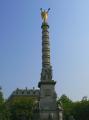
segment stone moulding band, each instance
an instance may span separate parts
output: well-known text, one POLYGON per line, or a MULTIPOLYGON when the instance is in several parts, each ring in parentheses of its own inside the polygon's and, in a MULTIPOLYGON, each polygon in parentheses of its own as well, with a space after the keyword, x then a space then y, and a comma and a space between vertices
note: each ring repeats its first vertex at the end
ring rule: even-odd
POLYGON ((50 81, 40 81, 38 85, 39 89, 42 84, 46 85, 47 83, 47 85, 52 84, 54 84, 55 86, 56 82, 57 81, 52 80, 50 81))

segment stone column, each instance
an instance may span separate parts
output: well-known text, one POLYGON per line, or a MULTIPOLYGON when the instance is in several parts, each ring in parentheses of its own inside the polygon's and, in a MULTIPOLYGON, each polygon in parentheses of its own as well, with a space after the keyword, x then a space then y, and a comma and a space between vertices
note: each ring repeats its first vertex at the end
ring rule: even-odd
POLYGON ((49 40, 49 31, 48 33, 49 25, 46 23, 42 23, 42 27, 41 25, 42 31, 42 68, 50 66, 50 46, 49 43, 50 45, 49 40))
POLYGON ((42 68, 41 77, 41 81, 45 80, 46 81, 52 80, 52 68, 50 62, 50 46, 49 37, 49 33, 48 28, 49 30, 49 25, 45 22, 43 22, 41 27, 42 29, 42 68))

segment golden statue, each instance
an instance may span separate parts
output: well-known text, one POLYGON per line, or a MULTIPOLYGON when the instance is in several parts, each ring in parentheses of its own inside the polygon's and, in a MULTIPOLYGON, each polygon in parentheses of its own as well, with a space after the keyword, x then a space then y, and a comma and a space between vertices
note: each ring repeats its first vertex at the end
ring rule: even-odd
POLYGON ((43 22, 46 22, 48 18, 48 13, 50 9, 50 7, 47 11, 45 10, 43 11, 41 7, 40 11, 41 9, 41 15, 43 22))

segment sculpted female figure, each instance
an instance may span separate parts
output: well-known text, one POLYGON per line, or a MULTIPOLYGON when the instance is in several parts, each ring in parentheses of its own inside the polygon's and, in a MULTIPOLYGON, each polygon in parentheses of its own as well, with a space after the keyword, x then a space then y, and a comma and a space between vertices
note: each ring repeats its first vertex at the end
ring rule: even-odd
POLYGON ((46 11, 47 10, 42 10, 42 8, 40 9, 41 11, 41 15, 43 22, 46 22, 48 18, 48 13, 50 9, 50 8, 46 11))

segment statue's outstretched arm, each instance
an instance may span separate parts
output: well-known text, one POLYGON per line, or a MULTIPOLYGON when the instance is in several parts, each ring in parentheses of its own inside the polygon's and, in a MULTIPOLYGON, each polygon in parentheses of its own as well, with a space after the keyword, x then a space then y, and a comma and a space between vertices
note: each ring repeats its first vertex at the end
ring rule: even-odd
POLYGON ((50 7, 47 12, 48 13, 50 9, 50 7))
POLYGON ((40 8, 40 9, 42 13, 42 8, 40 8))

